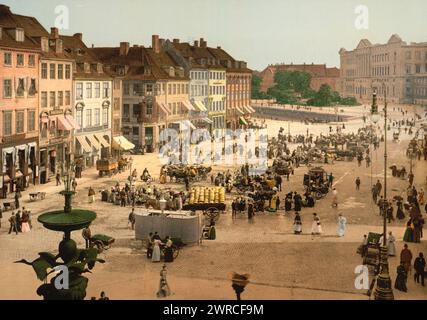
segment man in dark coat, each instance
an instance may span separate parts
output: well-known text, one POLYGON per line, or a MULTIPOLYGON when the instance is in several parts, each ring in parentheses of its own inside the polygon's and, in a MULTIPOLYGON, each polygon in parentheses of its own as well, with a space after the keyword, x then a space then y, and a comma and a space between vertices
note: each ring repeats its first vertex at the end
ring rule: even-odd
POLYGON ((423 253, 419 253, 419 256, 415 259, 414 264, 415 273, 414 276, 414 280, 416 283, 420 283, 420 277, 421 279, 421 285, 424 286, 425 286, 424 281, 425 270, 426 262, 423 256, 423 253))

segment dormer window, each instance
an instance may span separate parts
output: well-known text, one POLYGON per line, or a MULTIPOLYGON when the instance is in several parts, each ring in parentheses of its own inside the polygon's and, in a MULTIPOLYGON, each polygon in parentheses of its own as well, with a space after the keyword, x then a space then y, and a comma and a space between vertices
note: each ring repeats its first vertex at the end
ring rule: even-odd
POLYGON ((121 66, 120 65, 117 69, 117 72, 120 76, 124 76, 126 73, 125 67, 121 66))
POLYGON ((19 28, 18 27, 15 31, 15 40, 18 42, 24 42, 25 37, 24 36, 24 30, 19 28))
POLYGON ((90 71, 90 67, 89 63, 84 63, 84 71, 85 73, 89 73, 90 71))
POLYGON ((96 68, 98 69, 96 69, 98 73, 102 73, 103 71, 103 67, 101 63, 97 63, 96 68))

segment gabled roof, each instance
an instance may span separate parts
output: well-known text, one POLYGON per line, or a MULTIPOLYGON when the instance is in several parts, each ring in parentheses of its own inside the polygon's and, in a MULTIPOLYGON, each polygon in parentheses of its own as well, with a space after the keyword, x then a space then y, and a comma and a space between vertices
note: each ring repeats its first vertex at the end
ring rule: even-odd
POLYGON ((393 34, 388 41, 387 44, 398 43, 402 43, 403 41, 400 37, 399 35, 395 34, 393 34))
POLYGON ((359 43, 357 47, 357 49, 366 48, 372 46, 372 43, 367 39, 362 39, 359 43))

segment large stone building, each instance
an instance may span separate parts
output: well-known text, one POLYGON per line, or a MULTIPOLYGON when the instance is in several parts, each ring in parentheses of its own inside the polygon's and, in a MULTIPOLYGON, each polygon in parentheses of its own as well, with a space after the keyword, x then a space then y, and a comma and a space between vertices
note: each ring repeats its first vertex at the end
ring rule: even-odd
POLYGON ((354 97, 363 103, 369 103, 371 99, 373 88, 377 89, 379 101, 384 99, 384 94, 386 89, 388 102, 399 104, 407 103, 410 104, 427 104, 427 42, 421 43, 406 43, 397 35, 392 35, 386 44, 372 44, 368 39, 362 39, 354 50, 350 51, 343 49, 339 51, 341 63, 341 72, 339 84, 339 91, 342 96, 347 97, 354 97))
POLYGON ((311 80, 310 87, 314 90, 318 91, 322 84, 328 84, 333 90, 337 90, 337 84, 340 76, 340 72, 338 68, 334 67, 329 68, 324 64, 290 64, 280 64, 270 65, 261 72, 260 71, 259 75, 262 81, 260 87, 260 91, 267 92, 269 88, 275 86, 274 77, 277 72, 282 71, 286 71, 293 72, 291 71, 308 72, 311 76, 311 80))
POLYGON ((10 10, 8 6, 0 5, 0 142, 0 196, 4 197, 10 192, 15 191, 18 184, 23 189, 30 183, 36 181, 36 173, 38 169, 38 123, 37 118, 39 106, 39 75, 40 47, 36 41, 29 36, 30 30, 34 33, 40 31, 33 28, 33 18, 14 14, 10 10))

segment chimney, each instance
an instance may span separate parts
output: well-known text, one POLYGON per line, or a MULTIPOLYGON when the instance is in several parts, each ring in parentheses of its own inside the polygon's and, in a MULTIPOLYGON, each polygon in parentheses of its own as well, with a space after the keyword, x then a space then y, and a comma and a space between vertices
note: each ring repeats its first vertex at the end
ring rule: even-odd
POLYGON ((194 43, 194 47, 199 47, 199 41, 195 40, 194 43))
POLYGON ((9 14, 11 13, 10 8, 11 7, 1 4, 0 5, 0 13, 3 14, 9 14))
POLYGON ((165 39, 161 38, 160 40, 159 38, 159 50, 161 51, 165 43, 165 39))
POLYGON ((129 46, 130 46, 129 42, 120 42, 120 56, 124 56, 128 54, 129 50, 129 46))
POLYGON ((82 33, 76 33, 72 36, 80 40, 81 42, 82 40, 82 33))
POLYGON ((173 44, 179 44, 180 42, 180 40, 178 39, 173 39, 173 44))
POLYGON ((207 46, 207 42, 202 38, 200 38, 200 47, 202 48, 206 48, 207 46))
POLYGON ((52 27, 51 30, 50 38, 53 39, 58 39, 59 37, 59 33, 58 28, 54 27, 52 27))
POLYGON ((152 35, 152 48, 155 53, 159 53, 160 51, 159 36, 157 35, 152 35))

